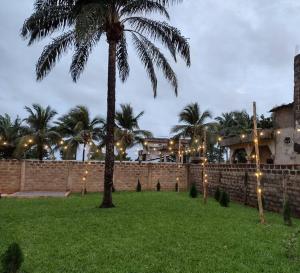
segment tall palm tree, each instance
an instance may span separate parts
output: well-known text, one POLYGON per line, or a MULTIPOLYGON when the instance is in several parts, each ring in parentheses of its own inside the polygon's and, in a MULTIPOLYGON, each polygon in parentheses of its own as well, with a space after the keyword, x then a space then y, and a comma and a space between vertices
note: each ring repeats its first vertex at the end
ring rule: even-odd
POLYGON ((38 81, 43 79, 53 67, 60 57, 70 48, 74 48, 74 53, 70 70, 73 80, 77 81, 84 69, 91 51, 104 35, 108 45, 108 72, 107 95, 107 129, 104 192, 101 208, 113 208, 112 194, 114 159, 115 98, 116 80, 116 69, 118 68, 121 81, 125 81, 129 75, 127 44, 127 34, 131 36, 134 47, 150 78, 155 96, 157 92, 157 81, 155 66, 161 69, 165 78, 171 83, 177 95, 178 84, 176 76, 167 59, 154 42, 159 41, 166 47, 176 62, 178 54, 183 58, 188 66, 190 65, 190 49, 186 38, 182 36, 179 30, 165 22, 158 21, 151 19, 153 13, 158 13, 169 20, 169 15, 167 9, 170 4, 175 4, 181 0, 59 0, 36 0, 34 13, 25 21, 21 32, 22 36, 29 39, 29 45, 36 41, 49 36, 58 30, 64 33, 55 38, 44 50, 37 64, 36 72, 38 81))
POLYGON ((45 108, 38 104, 33 104, 31 108, 26 106, 25 109, 29 115, 24 120, 27 125, 24 129, 25 133, 19 143, 18 148, 18 154, 22 153, 26 150, 31 149, 36 149, 36 155, 39 160, 43 160, 44 157, 59 140, 61 135, 51 126, 51 122, 57 113, 56 111, 49 106, 45 108))
POLYGON ((145 138, 151 137, 153 136, 151 132, 146 130, 141 130, 139 126, 139 119, 144 115, 144 111, 140 112, 139 114, 135 116, 132 106, 129 104, 120 104, 121 110, 116 112, 116 130, 115 134, 117 143, 117 149, 119 153, 119 158, 122 159, 126 154, 126 150, 133 147, 134 145, 143 143, 145 138))
POLYGON ((179 114, 179 122, 184 124, 175 125, 171 130, 171 133, 175 134, 175 138, 186 137, 190 138, 192 143, 199 140, 199 141, 203 140, 204 130, 212 124, 206 121, 213 116, 210 111, 206 110, 202 113, 200 107, 198 103, 191 103, 184 108, 179 114))
POLYGON ((91 148, 96 147, 97 143, 101 138, 104 125, 104 121, 101 117, 96 117, 92 119, 87 107, 79 105, 69 111, 67 114, 60 117, 56 123, 57 125, 57 131, 65 138, 64 146, 67 147, 66 158, 72 159, 76 158, 77 151, 80 144, 83 144, 83 148, 82 161, 85 161, 85 155, 87 144, 91 148))
POLYGON ((18 117, 14 120, 12 120, 10 116, 7 114, 3 115, 5 116, 0 115, 0 158, 6 158, 4 159, 12 158, 14 157, 14 153, 21 136, 24 132, 21 119, 18 117))

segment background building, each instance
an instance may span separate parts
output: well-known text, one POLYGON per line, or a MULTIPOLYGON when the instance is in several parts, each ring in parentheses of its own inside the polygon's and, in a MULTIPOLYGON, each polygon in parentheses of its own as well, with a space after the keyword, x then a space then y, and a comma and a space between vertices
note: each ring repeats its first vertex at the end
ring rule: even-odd
MULTIPOLYGON (((259 144, 261 163, 266 164, 300 164, 300 54, 294 57, 294 101, 291 103, 281 105, 270 110, 273 116, 273 122, 274 120, 273 128, 264 130, 259 129, 259 144)), ((224 138, 221 142, 221 146, 229 148, 230 160, 231 163, 240 162, 245 160, 246 162, 250 163, 255 161, 253 137, 252 133, 248 134, 243 134, 239 136, 233 136, 224 138), (244 152, 245 157, 239 158, 244 152)))

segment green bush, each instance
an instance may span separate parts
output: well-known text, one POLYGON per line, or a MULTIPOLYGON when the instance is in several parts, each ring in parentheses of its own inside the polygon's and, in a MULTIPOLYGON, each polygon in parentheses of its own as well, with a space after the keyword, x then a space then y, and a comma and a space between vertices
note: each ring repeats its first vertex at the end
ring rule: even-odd
POLYGON ((291 212, 290 204, 288 200, 287 199, 284 203, 283 208, 283 214, 284 224, 290 226, 292 225, 291 212))
POLYGON ((220 199, 219 201, 221 206, 224 207, 228 207, 229 205, 230 199, 228 194, 224 191, 222 191, 221 194, 220 199))
POLYGON ((159 180, 158 181, 158 182, 156 186, 157 191, 160 191, 161 190, 161 186, 159 180))
POLYGON ((23 262, 23 254, 18 244, 16 243, 14 243, 10 245, 6 251, 1 257, 1 261, 2 269, 1 273, 16 273, 20 272, 20 268, 23 262))
POLYGON ((217 188, 214 195, 215 200, 219 202, 220 201, 221 193, 220 189, 218 186, 217 188))
POLYGON ((196 189, 196 185, 194 182, 191 186, 190 191, 190 197, 192 198, 196 198, 198 196, 197 187, 196 189))
POLYGON ((141 192, 142 190, 142 186, 139 179, 138 178, 138 183, 136 189, 137 192, 141 192))

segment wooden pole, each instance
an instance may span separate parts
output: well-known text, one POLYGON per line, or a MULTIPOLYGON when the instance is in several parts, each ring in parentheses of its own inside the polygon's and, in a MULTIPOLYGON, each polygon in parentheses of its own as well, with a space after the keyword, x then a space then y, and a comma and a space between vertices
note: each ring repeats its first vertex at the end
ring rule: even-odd
POLYGON ((253 134, 253 140, 255 148, 256 160, 256 168, 257 188, 257 198, 258 202, 259 214, 260 221, 263 225, 265 223, 264 212, 263 210, 262 197, 261 178, 262 174, 260 167, 260 159, 259 146, 259 142, 257 128, 257 120, 256 115, 257 117, 256 110, 256 102, 253 102, 253 123, 254 127, 253 134))
POLYGON ((202 181, 203 179, 203 192, 204 204, 208 203, 207 202, 208 192, 207 194, 208 188, 208 180, 206 170, 206 166, 207 160, 206 156, 207 148, 207 134, 206 129, 204 129, 204 133, 203 150, 203 158, 204 160, 202 164, 203 170, 202 181))

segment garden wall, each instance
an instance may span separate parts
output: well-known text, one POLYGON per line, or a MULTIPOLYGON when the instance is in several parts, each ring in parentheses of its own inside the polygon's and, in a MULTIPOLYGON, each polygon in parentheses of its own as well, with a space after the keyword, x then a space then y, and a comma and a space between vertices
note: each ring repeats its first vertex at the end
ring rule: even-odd
MULTIPOLYGON (((87 191, 92 192, 103 191, 104 171, 104 162, 94 162, 86 163, 71 161, 42 161, 44 162, 30 160, 22 161, 6 161, 2 160, 0 163, 0 193, 13 193, 19 191, 64 191, 81 192, 83 179, 86 170, 89 173, 86 175, 87 191)), ((175 191, 175 186, 177 179, 181 190, 186 190, 188 178, 187 169, 182 165, 171 163, 146 163, 126 162, 122 163, 118 162, 115 165, 114 187, 120 191, 134 191, 136 187, 138 178, 139 178, 142 185, 143 190, 154 190, 159 179, 161 186, 161 190, 171 191, 175 191)))
MULTIPOLYGON (((210 196, 213 196, 217 187, 228 192, 232 201, 233 200, 250 206, 257 207, 256 191, 256 178, 255 174, 256 170, 255 165, 249 164, 220 164, 212 165, 214 164, 206 166, 206 172, 208 176, 209 187, 208 188, 210 196)), ((300 217, 300 165, 262 165, 261 167, 263 172, 262 181, 263 195, 265 208, 268 210, 278 212, 282 211, 283 201, 284 195, 289 198, 294 216, 300 217)), ((202 179, 202 167, 198 165, 189 165, 189 171, 190 183, 196 183, 198 189, 202 192, 203 188, 202 179)))
MULTIPOLYGON (((98 162, 85 163, 74 161, 43 161, 43 162, 31 160, 19 161, 14 160, 10 161, 0 160, 0 193, 13 193, 19 191, 63 191, 80 192, 82 188, 82 179, 86 170, 88 171, 87 178, 87 191, 92 192, 103 191, 104 171, 104 162, 98 162)), ((175 184, 178 179, 181 192, 187 189, 191 183, 196 183, 198 190, 202 191, 202 167, 199 165, 180 165, 173 163, 158 163, 116 162, 115 167, 114 185, 117 191, 134 191, 137 184, 137 180, 139 177, 143 190, 155 190, 158 180, 160 181, 161 189, 167 191, 175 191, 175 184)), ((278 212, 282 210, 282 206, 284 194, 288 197, 291 203, 293 214, 300 217, 300 165, 262 165, 263 177, 262 175, 263 194, 266 209, 278 212)), ((229 193, 232 200, 252 206, 256 207, 256 188, 255 165, 243 164, 212 164, 207 166, 207 170, 209 185, 209 194, 213 195, 218 186, 229 193)))

